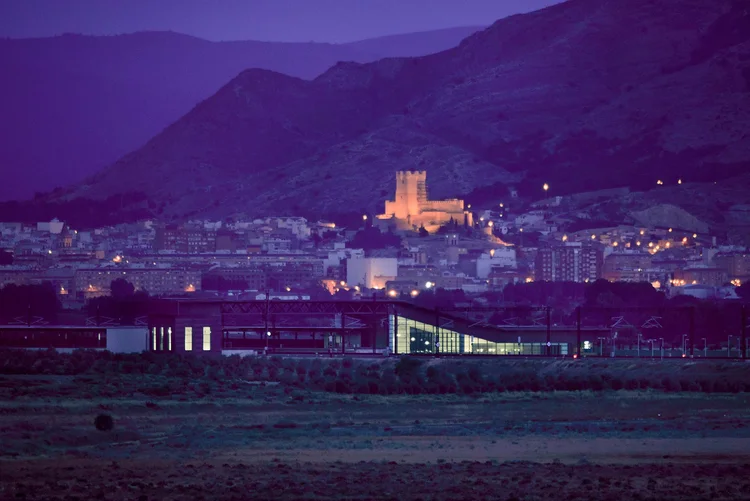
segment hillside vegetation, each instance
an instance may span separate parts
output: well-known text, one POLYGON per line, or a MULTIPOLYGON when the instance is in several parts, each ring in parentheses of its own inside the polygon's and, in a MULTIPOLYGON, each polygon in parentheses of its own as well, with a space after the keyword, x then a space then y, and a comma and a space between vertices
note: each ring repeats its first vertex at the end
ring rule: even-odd
POLYGON ((377 211, 392 192, 396 169, 426 169, 431 198, 463 195, 486 185, 501 197, 507 184, 520 185, 522 194, 538 195, 543 181, 554 187, 554 195, 623 186, 639 189, 655 186, 656 180, 710 183, 745 173, 750 159, 750 71, 750 31, 743 29, 750 15, 737 0, 634 0, 628 3, 572 0, 535 12, 503 19, 447 51, 417 58, 390 58, 366 64, 341 62, 310 82, 265 70, 245 71, 145 145, 61 197, 105 197, 121 192, 141 192, 164 203, 158 214, 174 217, 282 212, 309 215, 360 208, 377 211))

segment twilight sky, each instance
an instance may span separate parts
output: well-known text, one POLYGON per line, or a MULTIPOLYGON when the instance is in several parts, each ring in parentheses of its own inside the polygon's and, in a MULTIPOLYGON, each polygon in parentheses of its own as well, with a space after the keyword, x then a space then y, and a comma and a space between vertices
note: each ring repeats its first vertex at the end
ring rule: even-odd
POLYGON ((531 11, 556 3, 562 0, 0 0, 0 37, 22 38, 52 36, 63 33, 105 35, 151 30, 171 30, 211 40, 242 40, 345 42, 393 34, 414 32, 459 26, 488 25, 498 19, 515 13, 531 11))

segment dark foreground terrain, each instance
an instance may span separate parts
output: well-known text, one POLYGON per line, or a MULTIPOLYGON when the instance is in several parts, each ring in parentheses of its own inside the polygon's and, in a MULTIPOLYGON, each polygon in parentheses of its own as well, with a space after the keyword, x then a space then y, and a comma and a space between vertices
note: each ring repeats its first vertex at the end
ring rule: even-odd
MULTIPOLYGON (((709 500, 750 499, 750 393, 652 390, 497 391, 445 394, 355 394, 309 390, 298 384, 237 377, 216 378, 207 372, 207 377, 176 377, 148 374, 6 374, 0 377, 0 499, 347 499, 492 499, 709 500), (99 413, 113 416, 114 429, 99 432, 93 422, 99 413), (172 385, 173 394, 152 390, 172 385)), ((647 362, 627 362, 632 372, 648 378, 647 362)), ((732 368, 723 364, 723 372, 747 371, 741 362, 732 368)), ((483 378, 490 377, 488 366, 483 366, 483 378)), ((676 365, 671 371, 690 372, 676 365)))

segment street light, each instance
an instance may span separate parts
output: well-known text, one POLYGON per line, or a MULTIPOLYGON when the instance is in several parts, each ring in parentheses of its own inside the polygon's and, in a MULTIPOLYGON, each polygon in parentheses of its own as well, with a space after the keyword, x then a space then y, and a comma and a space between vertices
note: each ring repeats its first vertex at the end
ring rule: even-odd
POLYGON ((687 334, 683 334, 682 337, 682 351, 683 357, 686 353, 686 339, 688 336, 687 334))
POLYGON ((545 195, 547 193, 550 187, 548 183, 544 183, 543 186, 543 190, 545 191, 545 195))

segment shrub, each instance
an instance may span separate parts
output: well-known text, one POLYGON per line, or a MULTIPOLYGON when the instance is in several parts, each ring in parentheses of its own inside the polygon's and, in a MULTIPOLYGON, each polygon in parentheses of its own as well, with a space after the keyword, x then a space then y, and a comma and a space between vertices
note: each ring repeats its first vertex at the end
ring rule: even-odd
POLYGON ((395 366, 394 371, 397 376, 402 380, 410 378, 418 373, 420 368, 422 364, 422 361, 418 359, 412 357, 404 356, 399 359, 395 366))
POLYGON ((113 418, 109 415, 105 414, 101 414, 95 417, 94 423, 97 430, 102 431, 109 431, 113 429, 114 423, 113 418))
POLYGON ((335 381, 334 391, 337 393, 350 393, 350 388, 349 383, 350 382, 339 379, 335 381))

